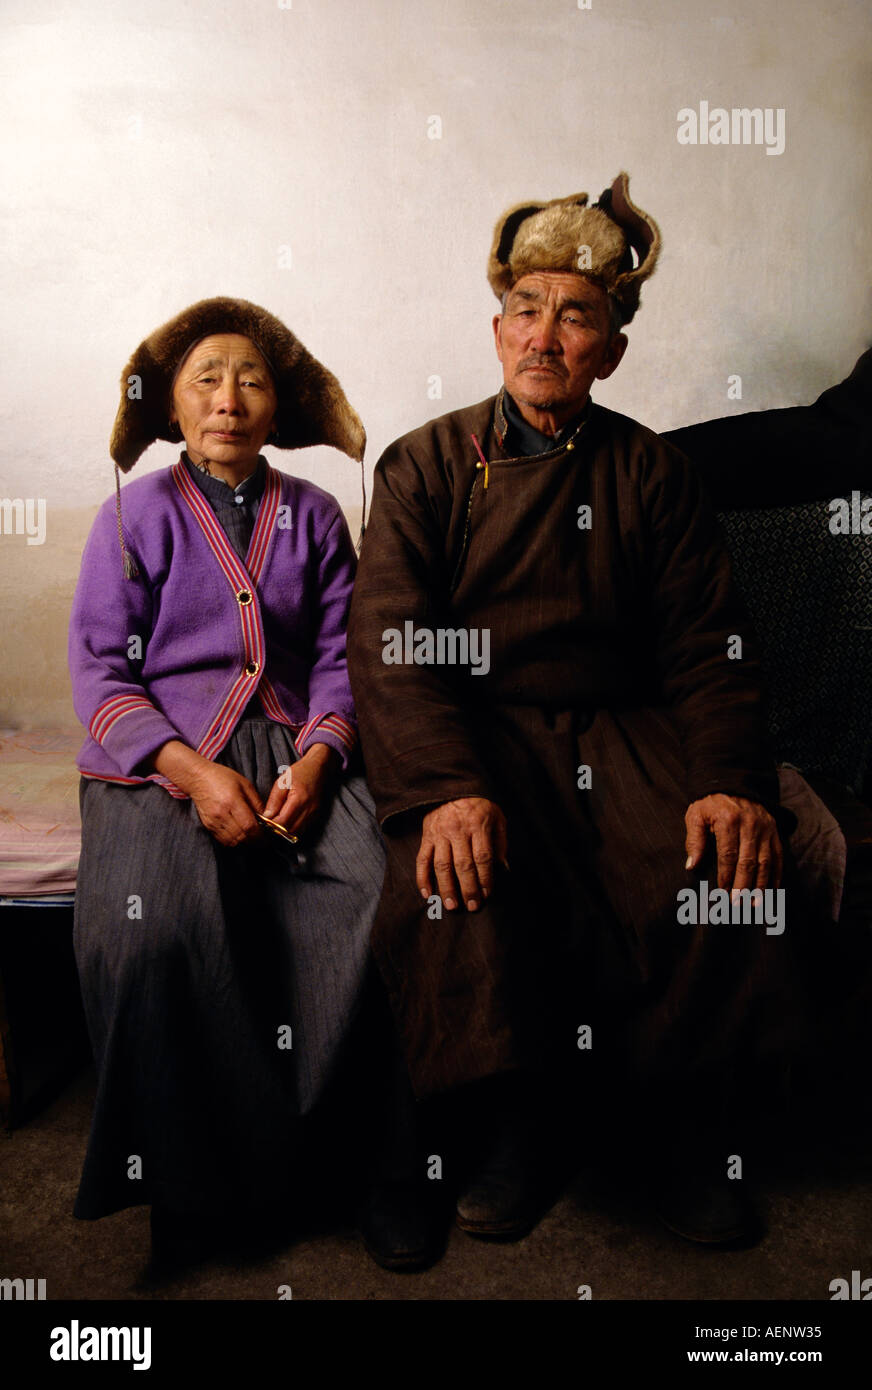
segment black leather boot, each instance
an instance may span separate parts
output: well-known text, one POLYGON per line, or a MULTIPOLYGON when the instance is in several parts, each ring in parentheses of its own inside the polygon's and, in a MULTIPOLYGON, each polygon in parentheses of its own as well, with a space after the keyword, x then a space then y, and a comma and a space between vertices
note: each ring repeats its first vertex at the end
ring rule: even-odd
POLYGON ((484 1239, 518 1240, 533 1228, 541 1212, 540 1185, 537 1180, 533 1134, 533 1117, 528 1086, 519 1075, 496 1077, 477 1084, 465 1099, 470 1117, 470 1135, 473 1152, 469 1175, 457 1201, 456 1225, 467 1234, 484 1239))
POLYGON ((660 1220, 674 1233, 694 1243, 743 1247, 758 1243, 765 1231, 753 1197, 745 1169, 748 1156, 746 1139, 741 1138, 737 1121, 738 1107, 734 1073, 729 1069, 723 1068, 677 1086, 663 1105, 659 1130, 661 1139, 653 1166, 653 1203, 660 1220))
POLYGON ((397 1048, 374 1128, 378 1139, 367 1190, 358 1209, 358 1229, 368 1254, 383 1268, 399 1272, 421 1270, 435 1263, 444 1249, 447 1223, 441 1193, 441 1182, 428 1177, 428 1165, 421 1104, 415 1100, 404 1064, 397 1048))

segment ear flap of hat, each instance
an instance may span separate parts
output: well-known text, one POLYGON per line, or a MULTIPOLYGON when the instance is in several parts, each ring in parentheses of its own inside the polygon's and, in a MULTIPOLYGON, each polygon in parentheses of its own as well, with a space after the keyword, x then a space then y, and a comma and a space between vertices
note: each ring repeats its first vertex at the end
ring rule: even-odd
POLYGON ((170 439, 167 405, 167 393, 164 378, 151 356, 147 340, 136 349, 123 370, 121 377, 121 398, 110 438, 110 456, 126 474, 152 442, 157 438, 170 439))
POLYGON ((616 178, 610 188, 605 190, 594 206, 602 210, 620 227, 638 258, 635 268, 619 274, 614 283, 613 292, 619 300, 633 302, 635 308, 638 304, 639 287, 654 271, 660 250, 661 242, 659 229, 655 221, 632 202, 628 193, 629 177, 623 170, 616 178))
POLYGON ((279 362, 272 361, 281 382, 277 415, 275 444, 281 448, 293 449, 322 444, 330 445, 359 462, 363 459, 366 440, 365 430, 360 418, 348 401, 336 376, 310 353, 298 339, 279 362))
POLYGON ((121 378, 121 399, 110 441, 110 456, 126 473, 155 439, 174 440, 169 422, 170 398, 174 375, 189 350, 204 337, 222 333, 238 333, 251 339, 265 357, 273 375, 277 399, 277 447, 293 449, 319 444, 331 445, 359 462, 363 458, 366 436, 361 420, 348 401, 336 377, 313 356, 283 323, 265 310, 247 301, 218 296, 189 307, 145 339, 128 361, 121 378))

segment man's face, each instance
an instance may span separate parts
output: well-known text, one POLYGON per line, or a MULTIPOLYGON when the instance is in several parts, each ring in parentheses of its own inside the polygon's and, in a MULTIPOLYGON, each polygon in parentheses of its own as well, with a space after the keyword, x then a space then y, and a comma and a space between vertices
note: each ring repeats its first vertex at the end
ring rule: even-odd
POLYGON ((550 416, 558 428, 582 408, 588 397, 592 381, 610 376, 622 358, 627 342, 625 335, 612 333, 606 291, 590 279, 571 273, 537 272, 525 275, 509 290, 503 314, 496 315, 493 322, 497 354, 503 366, 505 387, 518 404, 550 416))

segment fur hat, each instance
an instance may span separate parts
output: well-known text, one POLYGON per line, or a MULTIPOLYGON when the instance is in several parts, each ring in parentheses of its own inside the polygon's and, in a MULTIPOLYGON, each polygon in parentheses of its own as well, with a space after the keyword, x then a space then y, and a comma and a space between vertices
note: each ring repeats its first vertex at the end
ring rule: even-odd
POLYGON ((660 231, 654 220, 631 202, 628 191, 629 175, 623 171, 589 208, 587 192, 544 203, 523 203, 510 208, 497 222, 488 264, 488 280, 498 299, 523 275, 536 271, 572 272, 596 279, 620 306, 624 323, 629 323, 638 307, 641 283, 653 273, 660 250, 660 231))
POLYGON ((271 368, 278 400, 276 436, 270 441, 281 448, 293 449, 319 444, 329 444, 360 462, 364 456, 365 432, 361 420, 347 400, 337 378, 314 357, 279 319, 253 303, 224 296, 197 302, 149 335, 138 347, 126 365, 121 378, 121 401, 110 440, 110 457, 127 473, 155 439, 178 441, 169 424, 170 396, 175 373, 189 350, 206 336, 224 333, 242 334, 254 342, 271 368), (138 390, 134 390, 129 378, 138 377, 138 390))

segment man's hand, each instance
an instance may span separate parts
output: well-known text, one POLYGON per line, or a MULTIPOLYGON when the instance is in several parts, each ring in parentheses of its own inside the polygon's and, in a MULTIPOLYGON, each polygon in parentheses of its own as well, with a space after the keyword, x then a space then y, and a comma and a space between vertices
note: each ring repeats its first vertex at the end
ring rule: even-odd
POLYGON ((426 899, 434 894, 431 870, 435 870, 438 892, 446 909, 454 910, 464 901, 469 911, 475 911, 492 891, 494 866, 498 863, 506 864, 507 838, 505 817, 498 805, 482 797, 465 797, 441 805, 424 817, 420 850, 416 862, 416 881, 422 896, 426 899))
POLYGON ((727 889, 764 888, 770 883, 776 888, 780 885, 783 862, 782 849, 774 819, 761 804, 739 797, 717 793, 691 803, 685 815, 687 829, 686 846, 688 853, 686 868, 691 870, 699 863, 705 851, 709 830, 715 834, 718 859, 718 887, 727 889))
POLYGON ((264 812, 266 816, 277 821, 293 834, 300 833, 323 805, 332 788, 335 776, 340 764, 340 756, 332 746, 316 742, 274 783, 264 812))

